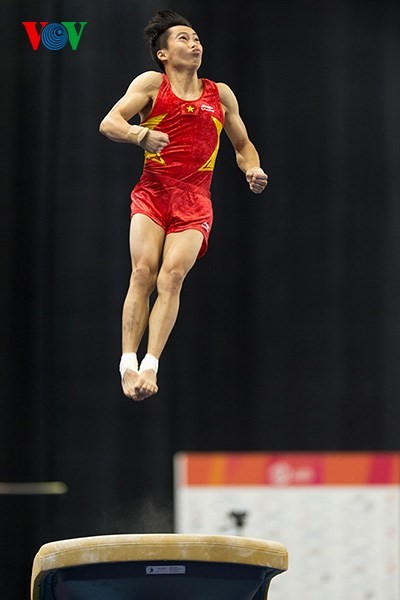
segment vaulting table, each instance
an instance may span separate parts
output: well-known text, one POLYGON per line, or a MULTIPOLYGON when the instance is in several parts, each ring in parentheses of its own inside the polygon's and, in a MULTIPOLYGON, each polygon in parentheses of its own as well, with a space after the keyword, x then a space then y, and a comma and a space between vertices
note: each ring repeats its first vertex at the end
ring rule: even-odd
POLYGON ((278 542, 234 536, 173 534, 122 534, 87 537, 50 542, 42 546, 34 559, 31 586, 31 600, 266 600, 271 579, 276 575, 286 570, 288 565, 288 554, 284 545, 278 542))

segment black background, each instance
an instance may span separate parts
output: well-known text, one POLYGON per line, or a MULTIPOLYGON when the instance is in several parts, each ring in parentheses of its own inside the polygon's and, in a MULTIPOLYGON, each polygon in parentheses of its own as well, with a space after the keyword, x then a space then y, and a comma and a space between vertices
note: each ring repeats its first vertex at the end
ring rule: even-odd
POLYGON ((394 450, 399 448, 400 402, 399 202, 400 152, 399 2, 381 0, 315 1, 253 0, 238 2, 103 0, 1 0, 1 151, 0 392, 0 479, 5 482, 62 480, 70 489, 65 496, 0 496, 1 522, 0 582, 5 600, 27 598, 32 558, 42 543, 61 538, 112 533, 172 532, 172 459, 175 451, 330 450, 394 450), (229 84, 238 97, 243 118, 270 177, 269 188, 260 196, 251 194, 224 133, 213 182, 215 220, 208 254, 200 260, 184 285, 180 317, 160 363, 158 395, 143 403, 132 403, 121 394, 118 370, 121 308, 129 280, 129 193, 141 173, 142 153, 137 147, 112 143, 97 132, 100 121, 138 73, 154 68, 141 32, 150 17, 164 7, 181 12, 194 24, 205 48, 200 75, 229 84), (88 21, 77 50, 32 50, 21 21, 88 21))

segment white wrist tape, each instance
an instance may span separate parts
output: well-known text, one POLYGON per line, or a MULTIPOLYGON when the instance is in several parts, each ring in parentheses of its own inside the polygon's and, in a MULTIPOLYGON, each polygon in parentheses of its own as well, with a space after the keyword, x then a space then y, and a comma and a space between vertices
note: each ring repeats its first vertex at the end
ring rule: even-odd
POLYGON ((148 133, 149 129, 145 127, 143 127, 136 125, 132 125, 129 130, 128 133, 129 138, 131 133, 132 134, 134 138, 134 143, 135 143, 140 146, 141 142, 148 133))
POLYGON ((138 362, 136 353, 132 352, 122 354, 119 366, 119 369, 122 380, 127 369, 134 370, 132 371, 138 372, 138 362))
POLYGON ((146 370, 151 369, 157 374, 158 370, 158 366, 159 362, 157 358, 150 354, 146 354, 142 361, 140 366, 139 373, 140 373, 146 370))

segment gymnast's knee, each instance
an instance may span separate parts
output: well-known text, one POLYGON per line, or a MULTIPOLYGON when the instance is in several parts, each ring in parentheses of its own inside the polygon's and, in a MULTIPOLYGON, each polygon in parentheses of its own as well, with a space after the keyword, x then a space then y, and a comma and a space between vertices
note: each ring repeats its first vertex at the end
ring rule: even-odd
POLYGON ((157 279, 157 290, 159 294, 165 294, 176 295, 180 293, 184 279, 186 274, 183 268, 173 267, 168 269, 162 268, 157 279))
POLYGON ((134 266, 132 270, 130 281, 130 287, 136 289, 141 289, 147 293, 151 293, 155 287, 157 278, 157 269, 149 264, 144 262, 134 266))

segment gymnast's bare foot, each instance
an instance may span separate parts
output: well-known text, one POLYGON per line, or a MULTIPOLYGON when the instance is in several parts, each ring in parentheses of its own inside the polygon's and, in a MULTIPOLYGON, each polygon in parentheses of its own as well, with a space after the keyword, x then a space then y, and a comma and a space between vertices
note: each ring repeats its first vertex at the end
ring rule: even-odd
POLYGON ((142 400, 155 394, 158 392, 157 379, 156 372, 152 369, 147 369, 142 371, 138 374, 138 378, 135 385, 136 399, 138 400, 142 400))
POLYGON ((139 373, 131 369, 127 369, 124 374, 122 381, 122 386, 123 392, 126 396, 135 400, 141 400, 142 398, 138 396, 137 391, 138 393, 137 384, 139 377, 139 373))

